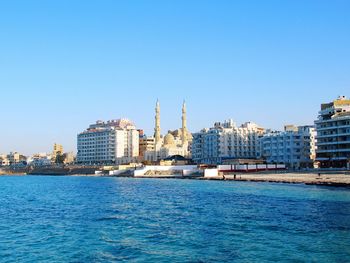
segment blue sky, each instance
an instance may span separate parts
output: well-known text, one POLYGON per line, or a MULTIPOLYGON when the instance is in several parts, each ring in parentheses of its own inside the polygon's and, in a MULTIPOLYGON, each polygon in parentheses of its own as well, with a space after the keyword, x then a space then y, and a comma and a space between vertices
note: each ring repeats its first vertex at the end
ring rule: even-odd
POLYGON ((161 105, 161 120, 162 132, 181 126, 181 103, 186 98, 188 109, 188 126, 192 132, 211 126, 213 122, 231 118, 239 124, 246 121, 253 121, 267 128, 280 129, 284 124, 291 123, 299 125, 310 124, 316 119, 320 103, 330 101, 339 95, 350 95, 350 1, 329 0, 253 1, 204 1, 132 1, 77 1, 19 1, 13 0, 0 2, 0 82, 2 118, 0 133, 0 153, 16 150, 26 154, 50 151, 54 142, 62 143, 67 151, 76 150, 76 134, 98 119, 104 120, 128 117, 149 134, 153 133, 155 101, 159 98, 161 105))

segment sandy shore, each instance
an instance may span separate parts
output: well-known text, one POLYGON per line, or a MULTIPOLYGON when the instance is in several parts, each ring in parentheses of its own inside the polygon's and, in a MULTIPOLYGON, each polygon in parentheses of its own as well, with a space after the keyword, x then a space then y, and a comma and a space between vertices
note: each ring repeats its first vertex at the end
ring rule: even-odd
POLYGON ((298 183, 320 185, 347 186, 350 186, 350 173, 323 173, 319 175, 318 173, 258 173, 248 174, 244 174, 228 174, 222 176, 207 178, 205 179, 224 180, 249 181, 258 182, 265 182, 288 183, 298 183))

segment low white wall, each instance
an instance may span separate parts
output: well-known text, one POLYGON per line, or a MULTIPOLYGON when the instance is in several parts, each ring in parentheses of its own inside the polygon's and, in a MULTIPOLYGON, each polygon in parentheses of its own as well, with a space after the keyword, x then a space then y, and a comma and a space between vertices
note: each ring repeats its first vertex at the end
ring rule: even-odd
POLYGON ((205 169, 204 172, 204 177, 217 177, 219 175, 218 170, 219 169, 205 169))
POLYGON ((144 169, 158 171, 163 171, 180 170, 192 170, 197 169, 197 166, 195 165, 186 165, 182 166, 145 166, 144 169))
POLYGON ((134 175, 135 177, 139 176, 143 176, 148 170, 144 168, 140 169, 138 169, 134 171, 134 175))
POLYGON ((111 170, 113 171, 109 171, 109 175, 112 176, 119 176, 117 175, 121 174, 127 170, 111 170))
POLYGON ((197 171, 197 166, 195 165, 186 165, 182 166, 146 166, 140 169, 138 169, 134 171, 134 175, 135 177, 139 176, 143 176, 147 171, 177 171, 182 170, 184 173, 184 175, 188 175, 197 171))

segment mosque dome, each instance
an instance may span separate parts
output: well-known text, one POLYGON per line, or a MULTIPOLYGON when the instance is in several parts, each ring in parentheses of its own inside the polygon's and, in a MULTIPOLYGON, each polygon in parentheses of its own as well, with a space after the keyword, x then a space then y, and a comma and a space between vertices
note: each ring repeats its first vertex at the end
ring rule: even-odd
POLYGON ((168 133, 164 138, 164 146, 175 146, 175 140, 174 136, 170 133, 168 133))

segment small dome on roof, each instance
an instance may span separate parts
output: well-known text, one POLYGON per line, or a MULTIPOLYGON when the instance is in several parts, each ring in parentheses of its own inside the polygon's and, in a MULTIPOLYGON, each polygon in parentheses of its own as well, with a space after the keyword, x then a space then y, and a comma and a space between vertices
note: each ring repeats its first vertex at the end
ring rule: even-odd
POLYGON ((175 144, 175 140, 174 136, 170 133, 168 133, 164 138, 164 146, 174 146, 175 144))

